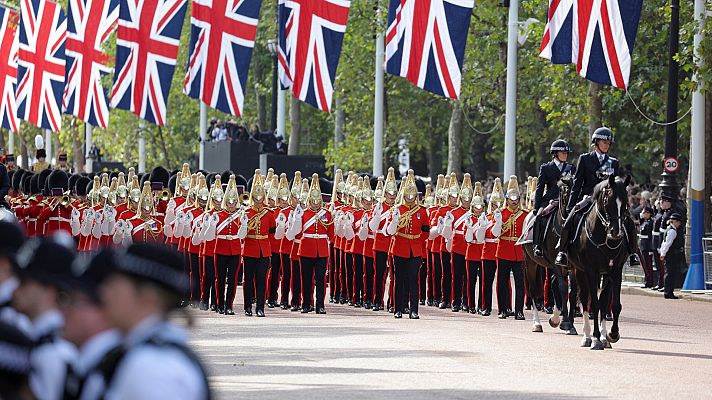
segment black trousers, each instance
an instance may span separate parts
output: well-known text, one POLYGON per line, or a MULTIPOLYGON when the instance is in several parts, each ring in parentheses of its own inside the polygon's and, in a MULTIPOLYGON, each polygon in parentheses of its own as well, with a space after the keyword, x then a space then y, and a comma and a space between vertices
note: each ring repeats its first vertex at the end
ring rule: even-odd
POLYGON ((363 301, 364 295, 364 258, 362 254, 354 253, 353 256, 353 276, 352 280, 353 288, 353 294, 352 301, 355 303, 359 303, 363 301))
MULTIPOLYGON (((344 297, 343 293, 342 274, 342 252, 339 248, 334 248, 333 257, 330 263, 334 266, 333 271, 333 285, 330 289, 331 296, 337 301, 340 297, 344 297)), ((330 285, 332 279, 330 277, 330 285)))
POLYGON ((669 253, 666 255, 665 262, 664 291, 666 295, 673 295, 674 290, 681 270, 686 261, 685 259, 684 252, 678 252, 673 254, 669 253))
MULTIPOLYGON (((469 309, 475 309, 476 305, 477 297, 476 285, 478 276, 482 265, 481 261, 467 261, 467 281, 466 285, 467 305, 469 309)), ((481 308, 482 305, 481 302, 482 299, 480 295, 480 302, 479 307, 481 308)))
POLYGON ((419 298, 421 301, 425 301, 427 297, 427 285, 426 287, 427 279, 427 265, 425 258, 421 257, 421 263, 419 269, 419 280, 418 284, 419 292, 419 298))
POLYGON ((337 291, 336 283, 338 279, 337 274, 338 269, 336 260, 337 260, 336 252, 337 250, 332 243, 329 247, 329 257, 327 269, 328 269, 328 282, 330 294, 330 298, 335 298, 337 291))
POLYGON ((364 277, 363 282, 364 292, 363 301, 369 303, 374 302, 374 290, 375 280, 374 259, 371 257, 364 256, 364 277))
POLYGON ((523 312, 524 300, 524 275, 522 262, 499 259, 497 263, 497 285, 498 307, 499 311, 502 312, 511 309, 510 278, 510 273, 514 275, 515 287, 516 294, 515 297, 515 313, 523 312))
POLYGON ((665 282, 664 278, 666 274, 665 267, 665 263, 660 260, 660 255, 658 251, 654 251, 653 258, 654 263, 656 271, 655 272, 657 275, 654 274, 654 284, 657 284, 658 287, 664 287, 664 282, 665 282))
POLYGON ((280 254, 282 266, 283 266, 282 270, 281 293, 281 304, 289 304, 289 298, 291 282, 291 271, 290 254, 280 254))
POLYGON ((451 256, 449 252, 442 252, 440 254, 442 262, 442 297, 441 301, 447 303, 445 304, 450 304, 452 300, 451 292, 452 284, 452 277, 451 256))
POLYGON ((301 266, 303 297, 302 308, 307 308, 313 306, 314 290, 314 286, 316 286, 316 309, 324 308, 325 292, 326 264, 327 258, 323 257, 317 258, 301 257, 301 266))
POLYGON ((291 259, 291 286, 292 296, 290 305, 298 307, 301 305, 301 298, 302 294, 301 287, 301 270, 300 261, 291 259))
POLYGON ((201 282, 201 302, 209 302, 209 305, 217 305, 217 299, 215 287, 215 270, 214 257, 210 256, 204 256, 204 273, 203 278, 201 282))
POLYGON ((190 261, 190 301, 196 303, 200 301, 200 294, 201 289, 200 284, 200 258, 198 254, 194 253, 189 253, 190 261))
POLYGON ((271 269, 269 282, 268 301, 272 303, 276 303, 278 299, 278 290, 280 285, 281 261, 281 257, 279 253, 272 253, 270 260, 270 269, 271 269))
POLYGON ((492 294, 493 284, 497 268, 497 262, 494 260, 482 260, 482 264, 480 286, 480 298, 479 302, 481 305, 483 311, 485 310, 492 311, 492 294))
POLYGON ((376 251, 375 254, 375 274, 374 285, 375 283, 373 303, 375 304, 384 305, 384 288, 386 279, 385 274, 387 266, 387 262, 388 254, 384 252, 376 251))
POLYGON ((411 313, 418 313, 418 284, 419 268, 421 261, 421 257, 417 257, 405 258, 394 256, 395 282, 395 310, 403 312, 407 302, 411 313))
POLYGON ((353 280, 354 260, 354 256, 352 253, 344 252, 345 264, 346 268, 345 269, 345 276, 346 290, 347 294, 346 295, 346 299, 353 302, 354 298, 353 289, 354 291, 353 280))
POLYGON ((440 301, 442 298, 442 275, 443 277, 441 254, 438 252, 431 252, 432 263, 433 271, 432 277, 433 281, 433 296, 436 301, 440 301))
MULTIPOLYGON (((181 252, 183 259, 183 266, 185 275, 188 279, 189 282, 191 282, 191 258, 190 253, 186 251, 181 252)), ((191 289, 190 284, 188 288, 184 295, 184 299, 187 301, 191 301, 191 289)))
POLYGON ((236 272, 239 261, 239 255, 233 255, 229 256, 217 254, 215 257, 216 269, 217 274, 216 279, 217 307, 221 309, 232 309, 235 295, 235 286, 236 272))
POLYGON ((244 278, 243 291, 245 304, 243 309, 248 310, 252 310, 252 299, 255 298, 256 302, 256 310, 264 310, 266 283, 266 277, 269 261, 269 257, 252 258, 254 257, 243 257, 244 267, 244 278))
POLYGON ((452 299, 453 297, 452 306, 462 306, 463 291, 462 293, 463 283, 466 279, 466 267, 465 256, 457 253, 452 253, 452 299))

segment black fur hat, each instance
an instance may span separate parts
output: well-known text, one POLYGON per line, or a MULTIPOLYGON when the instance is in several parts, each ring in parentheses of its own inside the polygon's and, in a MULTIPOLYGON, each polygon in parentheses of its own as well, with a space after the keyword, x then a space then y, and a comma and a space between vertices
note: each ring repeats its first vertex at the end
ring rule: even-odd
POLYGON ((47 188, 50 189, 61 188, 64 193, 68 190, 68 177, 66 173, 60 170, 53 170, 50 174, 47 179, 47 188))
POLYGON ((94 182, 87 177, 81 176, 76 180, 74 188, 76 195, 81 196, 86 196, 88 192, 88 186, 94 182))
POLYGON ((30 180, 30 193, 33 195, 37 195, 41 194, 41 189, 39 183, 39 174, 33 174, 30 180))
POLYGON ((230 175, 234 175, 233 171, 229 170, 225 171, 221 174, 221 182, 224 186, 225 185, 229 182, 230 175))
POLYGON ((47 180, 48 176, 52 173, 52 169, 45 169, 39 173, 38 182, 38 186, 39 184, 40 191, 45 190, 45 191, 48 189, 47 184, 47 180))
POLYGON ((23 194, 27 195, 32 194, 31 185, 31 179, 34 175, 33 173, 28 171, 23 176, 21 182, 21 187, 23 194))
POLYGON ((171 175, 168 181, 168 187, 167 185, 168 190, 172 193, 175 193, 175 189, 177 181, 177 174, 172 174, 174 175, 171 175))
POLYGON ((151 172, 149 178, 151 183, 162 183, 164 187, 168 187, 169 176, 170 178, 168 171, 164 168, 160 166, 156 166, 151 172))
POLYGON ((12 177, 11 181, 11 185, 13 189, 17 192, 21 190, 22 189, 21 185, 22 179, 24 176, 28 171, 27 171, 23 169, 19 169, 17 170, 16 170, 12 177))
POLYGON ((70 191, 75 192, 76 181, 79 179, 80 175, 76 174, 73 174, 69 176, 68 181, 68 186, 70 191))

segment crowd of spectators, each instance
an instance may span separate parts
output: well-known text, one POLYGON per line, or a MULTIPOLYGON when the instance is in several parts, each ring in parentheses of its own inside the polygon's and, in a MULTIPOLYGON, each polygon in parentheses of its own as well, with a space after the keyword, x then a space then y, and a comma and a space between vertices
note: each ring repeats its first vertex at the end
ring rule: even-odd
POLYGON ((212 141, 254 142, 260 144, 260 153, 268 153, 287 154, 287 146, 282 135, 280 135, 276 132, 270 131, 263 132, 260 128, 258 124, 252 124, 249 129, 233 120, 223 121, 216 119, 211 119, 206 135, 207 140, 212 141))

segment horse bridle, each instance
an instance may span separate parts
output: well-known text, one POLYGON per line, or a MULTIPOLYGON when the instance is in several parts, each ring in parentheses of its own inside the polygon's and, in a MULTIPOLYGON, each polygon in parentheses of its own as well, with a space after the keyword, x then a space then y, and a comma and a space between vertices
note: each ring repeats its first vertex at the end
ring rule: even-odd
MULTIPOLYGON (((618 239, 609 240, 608 230, 611 224, 604 216, 601 212, 599 205, 598 199, 596 199, 594 205, 596 217, 603 225, 606 232, 604 243, 598 243, 593 240, 588 224, 588 219, 585 219, 584 226, 588 240, 595 246, 598 248, 604 246, 610 250, 616 250, 620 248, 623 243, 623 239, 628 237, 628 234, 623 223, 623 216, 620 211, 617 218, 619 225, 619 229, 623 231, 623 235, 618 239), (608 244, 611 242, 618 242, 618 244, 612 247, 608 244)), ((605 188, 604 205, 607 203, 611 193, 611 188, 605 188)))

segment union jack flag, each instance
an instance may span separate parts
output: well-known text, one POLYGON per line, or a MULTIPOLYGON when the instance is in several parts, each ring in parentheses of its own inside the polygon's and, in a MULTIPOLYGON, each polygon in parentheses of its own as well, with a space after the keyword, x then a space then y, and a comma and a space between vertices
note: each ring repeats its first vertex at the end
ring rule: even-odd
POLYGON ((349 12, 350 0, 286 0, 280 7, 284 6, 283 12, 288 10, 288 15, 280 14, 280 34, 285 31, 284 43, 280 40, 280 50, 286 57, 288 75, 282 77, 291 77, 293 96, 321 110, 329 112, 333 94, 333 85, 340 55, 349 12))
POLYGON ((229 114, 240 116, 244 100, 244 94, 255 38, 261 0, 193 0, 191 15, 191 32, 189 62, 183 90, 189 97, 202 100, 207 105, 229 114))
POLYGON ((287 7, 287 0, 278 0, 278 49, 277 53, 278 61, 278 72, 280 84, 282 89, 286 89, 292 86, 292 80, 289 63, 291 47, 287 45, 287 39, 292 28, 292 17, 291 8, 287 7))
POLYGON ((631 56, 642 8, 642 0, 550 0, 545 31, 540 51, 540 56, 549 59, 556 64, 575 63, 579 75, 595 82, 625 89, 628 85, 632 61, 631 56))
POLYGON ((102 128, 106 128, 108 122, 109 112, 107 95, 101 83, 102 77, 108 74, 111 70, 109 66, 109 56, 103 52, 102 45, 117 26, 119 0, 70 0, 66 49, 67 60, 66 79, 67 84, 64 93, 63 104, 65 113, 77 116, 81 120, 102 128))
POLYGON ((9 129, 14 132, 18 132, 19 122, 16 112, 16 103, 15 94, 17 79, 18 45, 18 39, 16 35, 18 20, 18 15, 16 11, 0 6, 0 95, 2 99, 0 102, 0 127, 9 129))
POLYGON ((159 125, 165 125, 167 101, 175 68, 180 36, 187 6, 187 0, 121 0, 117 36, 117 50, 114 82, 111 94, 111 107, 128 110, 146 120, 159 125))
POLYGON ((539 56, 549 60, 555 64, 567 64, 576 63, 578 56, 578 36, 574 33, 578 31, 577 4, 577 0, 550 0, 547 15, 547 21, 540 49, 539 56))
POLYGON ((44 0, 22 0, 19 36, 17 101, 18 117, 36 126, 54 131, 60 131, 62 120, 61 100, 65 84, 65 64, 66 18, 62 9, 57 3, 44 0))
POLYGON ((461 83, 461 71, 474 0, 391 0, 389 5, 388 26, 386 33, 386 72, 406 78, 414 85, 430 92, 449 98, 459 98, 461 83))

